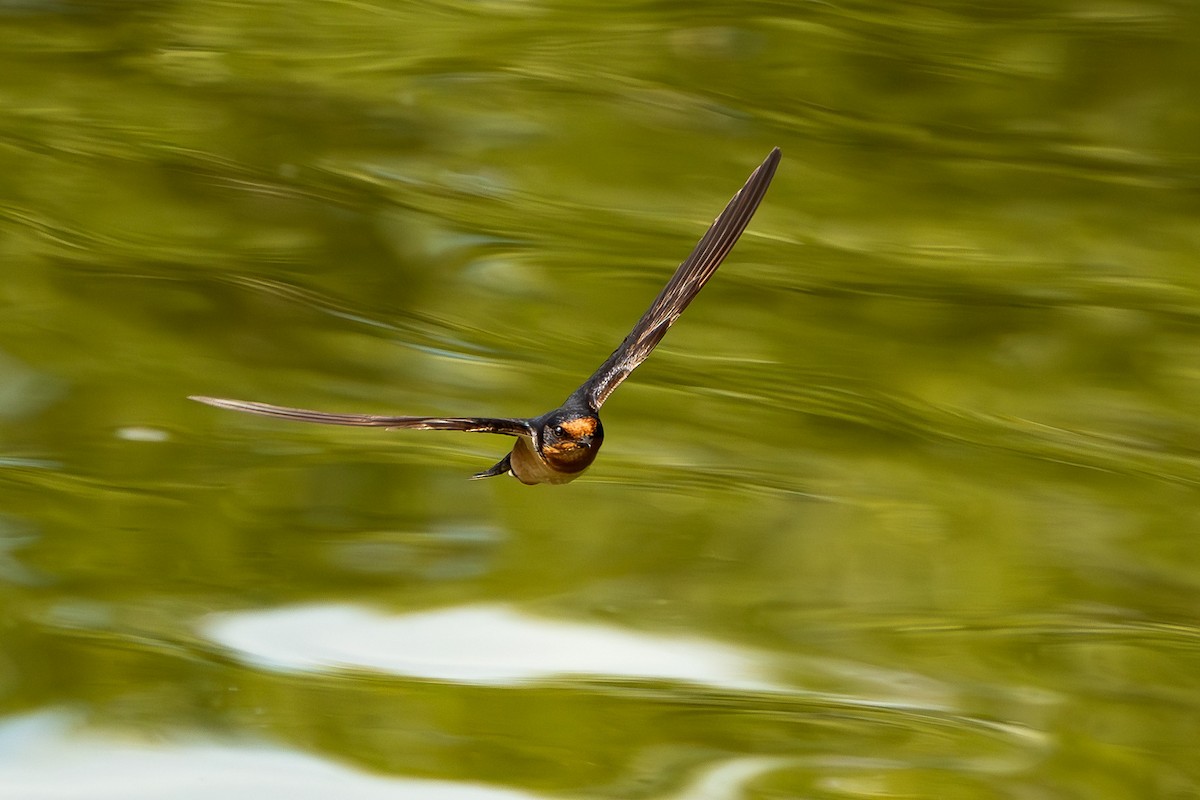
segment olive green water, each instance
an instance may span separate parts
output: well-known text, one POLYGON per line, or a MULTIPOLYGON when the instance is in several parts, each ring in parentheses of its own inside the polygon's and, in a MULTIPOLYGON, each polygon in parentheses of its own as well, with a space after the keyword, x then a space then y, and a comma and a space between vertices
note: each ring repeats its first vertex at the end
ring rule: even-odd
POLYGON ((0 797, 1143 798, 1200 797, 1200 49, 1200 9, 1192 3, 835 4, 188 2, 85 4, 0 3, 0 797), (606 445, 592 470, 568 487, 464 480, 505 453, 508 440, 465 434, 347 430, 242 416, 186 402, 193 393, 370 413, 533 415, 555 406, 610 352, 735 189, 775 144, 785 160, 746 237, 662 346, 605 407, 606 445), (436 618, 472 674, 445 673, 446 655, 404 626, 417 612, 500 607, 525 622, 436 618), (220 635, 228 620, 262 620, 243 640, 220 635), (729 663, 687 649, 698 642, 725 649, 729 663), (263 654, 290 630, 291 657, 263 654), (630 657, 608 635, 648 649, 630 657))

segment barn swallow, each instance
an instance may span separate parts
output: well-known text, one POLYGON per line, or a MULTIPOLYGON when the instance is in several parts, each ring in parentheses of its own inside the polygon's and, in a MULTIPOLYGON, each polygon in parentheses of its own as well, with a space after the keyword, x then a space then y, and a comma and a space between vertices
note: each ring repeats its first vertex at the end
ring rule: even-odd
POLYGON ((328 413, 245 401, 199 396, 189 398, 215 407, 304 422, 391 429, 449 430, 498 434, 516 437, 514 449, 491 468, 471 476, 478 479, 510 474, 525 484, 562 484, 574 480, 593 463, 605 436, 598 412, 610 395, 649 355, 724 260, 748 224, 764 196, 780 161, 781 151, 775 147, 729 202, 631 331, 600 367, 559 407, 534 418, 384 416, 328 413))

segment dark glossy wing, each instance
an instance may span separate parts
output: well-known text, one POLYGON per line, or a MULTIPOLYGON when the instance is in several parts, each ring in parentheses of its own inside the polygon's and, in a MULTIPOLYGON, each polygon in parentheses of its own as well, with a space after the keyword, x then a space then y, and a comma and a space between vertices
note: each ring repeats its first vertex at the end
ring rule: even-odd
POLYGON ((527 420, 503 418, 458 418, 340 414, 285 407, 262 403, 198 396, 192 396, 188 399, 220 408, 297 421, 335 425, 397 429, 447 430, 491 433, 515 436, 531 436, 531 428, 527 420))
POLYGON ((628 375, 649 356, 671 326, 718 268, 745 229, 763 198, 777 168, 781 155, 779 148, 775 148, 752 174, 713 223, 690 254, 682 263, 649 308, 621 344, 600 367, 573 395, 582 399, 596 411, 628 375))

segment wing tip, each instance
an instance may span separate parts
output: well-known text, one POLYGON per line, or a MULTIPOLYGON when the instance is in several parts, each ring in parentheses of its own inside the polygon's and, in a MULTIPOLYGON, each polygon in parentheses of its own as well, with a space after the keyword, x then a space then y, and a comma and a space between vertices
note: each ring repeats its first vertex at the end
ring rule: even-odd
POLYGON ((782 157, 782 149, 775 145, 760 165, 755 172, 760 173, 765 171, 771 174, 772 177, 782 157))

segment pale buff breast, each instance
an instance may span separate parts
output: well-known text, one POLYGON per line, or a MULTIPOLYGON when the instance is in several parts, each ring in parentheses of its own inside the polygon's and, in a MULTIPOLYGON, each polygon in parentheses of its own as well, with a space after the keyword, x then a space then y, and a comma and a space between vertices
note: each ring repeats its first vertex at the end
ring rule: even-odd
POLYGON ((543 460, 533 447, 530 441, 524 437, 519 437, 510 457, 511 470, 515 477, 523 483, 530 485, 541 483, 562 484, 574 480, 584 470, 565 472, 556 470, 543 460))

